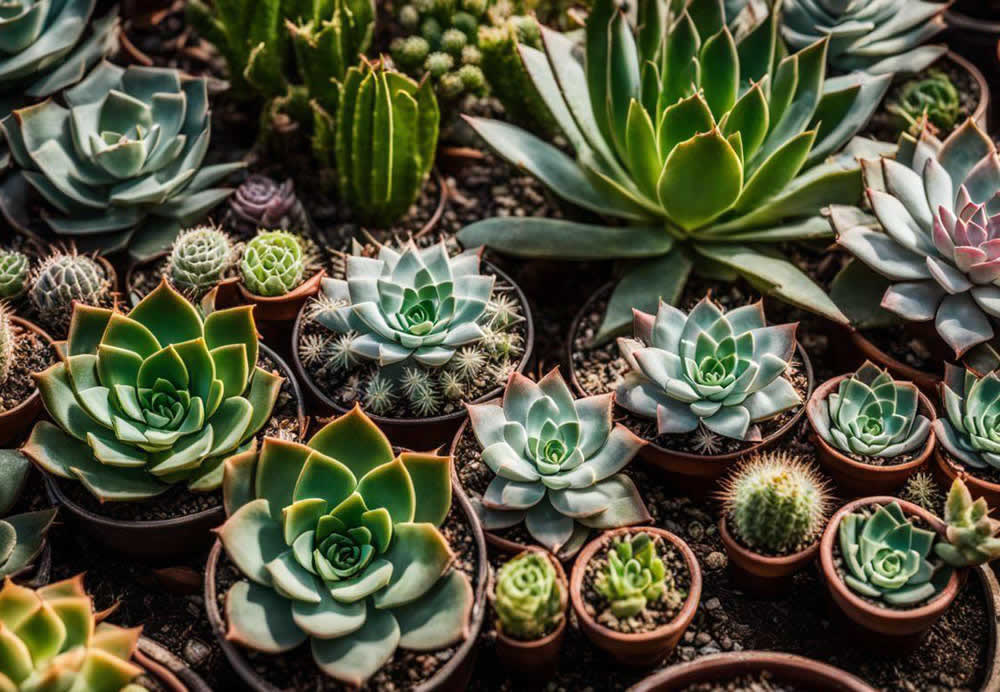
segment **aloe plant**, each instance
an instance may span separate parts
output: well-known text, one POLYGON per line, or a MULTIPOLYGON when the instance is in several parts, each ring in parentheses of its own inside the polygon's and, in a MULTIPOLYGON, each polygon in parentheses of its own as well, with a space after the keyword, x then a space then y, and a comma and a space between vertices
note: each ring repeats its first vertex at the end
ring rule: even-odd
POLYGON ((854 156, 882 147, 856 138, 842 155, 834 156, 868 120, 888 88, 890 78, 859 74, 834 85, 825 81, 826 40, 782 58, 776 15, 766 11, 756 24, 747 13, 738 18, 742 27, 735 36, 726 25, 722 0, 691 0, 679 11, 667 0, 644 1, 635 33, 612 0, 597 0, 586 24, 584 66, 575 57, 573 40, 543 28, 544 53, 521 45, 521 55, 538 90, 575 151, 576 159, 529 133, 498 121, 468 117, 469 124, 504 158, 531 173, 561 197, 585 209, 630 225, 592 225, 542 218, 490 219, 461 230, 459 238, 466 246, 484 245, 520 257, 635 260, 615 290, 596 338, 602 341, 627 327, 633 307, 652 312, 658 296, 672 302, 679 297, 692 270, 714 280, 744 276, 763 291, 841 322, 847 319, 818 286, 775 249, 775 243, 828 236, 819 208, 836 200, 857 201, 861 192, 861 173, 854 156))
POLYGON ((1000 430, 996 426, 995 410, 1000 407, 1000 377, 994 372, 979 376, 971 370, 946 363, 944 381, 939 385, 945 414, 933 421, 933 428, 942 447, 959 462, 972 469, 1000 468, 1000 430))
POLYGON ((0 577, 14 576, 31 565, 40 554, 45 546, 47 533, 55 518, 57 509, 50 509, 25 512, 14 515, 9 514, 22 494, 32 468, 29 460, 17 450, 0 450, 0 577))
POLYGON ((176 483, 185 482, 191 491, 211 491, 221 486, 224 459, 245 445, 268 421, 283 380, 257 366, 259 346, 250 305, 202 314, 165 280, 126 315, 114 310, 76 305, 65 348, 66 358, 35 377, 46 409, 54 422, 37 422, 23 450, 39 467, 57 477, 78 480, 100 501, 139 501, 159 495, 176 483))
POLYGON ((314 660, 322 673, 359 688, 401 649, 424 652, 445 648, 465 639, 474 599, 468 576, 452 566, 455 556, 440 528, 451 508, 450 458, 429 454, 405 453, 394 457, 390 442, 358 407, 322 427, 306 445, 267 437, 260 448, 236 455, 225 461, 223 491, 228 520, 217 532, 226 552, 245 578, 229 588, 225 604, 229 640, 270 654, 287 651, 309 640, 314 660))
POLYGON ((974 501, 968 488, 961 478, 954 479, 945 504, 944 518, 946 525, 945 540, 935 543, 935 553, 948 564, 957 568, 976 566, 984 564, 1000 557, 1000 538, 996 537, 1000 529, 1000 522, 990 517, 990 510, 985 499, 981 497, 974 501))

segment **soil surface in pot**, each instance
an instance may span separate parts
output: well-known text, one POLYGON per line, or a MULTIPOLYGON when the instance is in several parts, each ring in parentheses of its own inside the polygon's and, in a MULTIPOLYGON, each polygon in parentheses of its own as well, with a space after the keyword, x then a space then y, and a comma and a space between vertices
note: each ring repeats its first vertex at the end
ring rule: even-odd
POLYGON ((36 386, 31 374, 43 371, 52 365, 58 358, 57 353, 47 341, 36 333, 17 324, 11 324, 14 334, 14 343, 13 360, 7 377, 0 386, 0 413, 15 408, 35 392, 36 386))
POLYGON ((770 671, 764 670, 756 673, 746 674, 733 679, 696 683, 686 686, 677 692, 808 692, 807 688, 777 680, 770 671))
MULTIPOLYGON (((318 692, 351 689, 322 673, 316 666, 308 642, 289 652, 278 656, 256 652, 245 648, 239 648, 257 674, 280 690, 307 690, 318 692)), ((450 660, 462 643, 434 652, 415 652, 397 649, 394 655, 370 680, 363 690, 376 691, 411 689, 428 680, 450 660)), ((467 574, 475 591, 477 587, 477 569, 475 540, 470 526, 459 508, 454 506, 440 529, 456 555, 454 567, 467 574)), ((226 596, 231 586, 244 577, 223 551, 218 564, 216 578, 217 599, 220 612, 224 614, 226 596)))
POLYGON ((904 324, 900 323, 892 326, 881 328, 860 330, 862 335, 880 350, 899 362, 921 371, 936 374, 941 369, 940 360, 935 358, 931 350, 922 338, 909 332, 904 324))
POLYGON ((973 468, 957 459, 939 444, 938 449, 953 469, 963 471, 969 475, 979 480, 1000 485, 1000 470, 992 466, 988 466, 984 468, 973 468))
POLYGON ((925 448, 926 443, 916 450, 918 451, 903 454, 892 457, 870 456, 865 456, 830 445, 832 449, 846 456, 856 462, 870 466, 883 467, 888 467, 902 465, 910 462, 917 458, 925 448))

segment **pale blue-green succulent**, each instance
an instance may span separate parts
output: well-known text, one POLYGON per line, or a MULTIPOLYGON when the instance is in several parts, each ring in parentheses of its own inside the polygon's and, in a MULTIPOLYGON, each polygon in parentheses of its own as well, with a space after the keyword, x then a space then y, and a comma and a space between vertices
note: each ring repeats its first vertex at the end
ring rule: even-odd
POLYGON ((0 578, 12 577, 29 568, 45 547, 47 533, 55 518, 57 509, 48 509, 25 512, 14 515, 9 514, 22 494, 32 467, 31 462, 19 451, 10 449, 0 450, 0 578))
POLYGON ((973 371, 945 363, 945 378, 939 386, 945 414, 934 421, 933 426, 939 442, 944 449, 959 462, 972 469, 1000 468, 1000 379, 994 371, 978 377, 973 371))

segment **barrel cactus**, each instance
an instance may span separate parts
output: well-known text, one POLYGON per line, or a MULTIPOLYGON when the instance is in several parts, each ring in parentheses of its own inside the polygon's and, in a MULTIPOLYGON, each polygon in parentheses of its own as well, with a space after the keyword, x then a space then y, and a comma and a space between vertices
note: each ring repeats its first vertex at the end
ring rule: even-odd
POLYGON ((112 287, 105 268, 92 257, 70 250, 57 249, 43 259, 31 276, 28 297, 42 324, 51 327, 61 333, 69 326, 75 303, 93 306, 105 306, 109 301, 112 287))
POLYGON ((1000 429, 997 425, 996 411, 1000 406, 1000 379, 994 371, 978 377, 973 371, 945 363, 945 379, 940 386, 941 398, 944 405, 945 414, 934 421, 933 428, 942 447, 957 461, 972 469, 1000 468, 1000 429))
POLYGON ((813 466, 799 457, 782 452, 764 452, 742 463, 724 483, 724 488, 720 495, 729 529, 746 547, 765 553, 788 554, 804 549, 815 541, 824 529, 832 499, 828 484, 813 466))
POLYGON ((465 638, 474 598, 468 577, 453 566, 455 555, 439 528, 451 509, 450 457, 405 452, 396 457, 388 440, 359 407, 325 425, 306 445, 267 437, 259 449, 233 456, 225 462, 223 489, 228 519, 217 533, 229 557, 246 578, 230 588, 225 603, 229 640, 270 654, 287 651, 309 640, 315 664, 328 676, 359 688, 400 649, 425 652, 447 647, 465 638))
POLYGON ((828 444, 844 452, 865 457, 891 458, 916 451, 926 442, 931 430, 931 421, 919 411, 919 392, 913 383, 896 381, 888 371, 866 361, 857 371, 841 381, 836 390, 822 400, 812 400, 807 407, 807 413, 815 431, 828 444))
POLYGON ((0 249, 0 299, 12 298, 21 295, 26 289, 30 273, 30 261, 26 255, 14 250, 0 249))
POLYGON ((598 572, 595 584, 596 591, 609 603, 612 614, 618 618, 630 618, 645 610, 648 603, 657 601, 664 597, 672 585, 673 578, 656 550, 656 544, 649 534, 641 532, 631 537, 616 538, 608 551, 606 568, 598 572))
POLYGON ((945 506, 944 519, 947 526, 944 541, 938 541, 935 547, 935 553, 948 564, 957 568, 981 565, 1000 557, 1000 538, 996 537, 1000 529, 1000 521, 989 517, 990 511, 985 499, 981 497, 974 502, 967 487, 960 477, 953 481, 945 506))
POLYGON ((265 297, 273 297, 285 295, 301 284, 305 273, 305 265, 302 241, 295 235, 286 231, 262 231, 245 246, 240 264, 240 273, 245 286, 252 294, 265 297))
POLYGON ((180 289, 192 292, 202 292, 216 285, 227 273, 235 262, 235 251, 231 240, 220 228, 210 225, 196 227, 182 232, 174 243, 168 262, 167 272, 172 282, 180 289))
POLYGON ((619 349, 631 369, 617 388, 616 401, 636 415, 657 420, 659 435, 669 435, 693 432, 702 426, 713 433, 738 440, 759 441, 762 435, 756 424, 802 403, 801 397, 785 374, 795 351, 797 323, 772 326, 767 325, 761 301, 725 312, 706 295, 688 314, 662 301, 655 317, 637 310, 634 319, 634 339, 619 339, 619 349))
POLYGON ((502 565, 497 573, 491 599, 499 621, 499 626, 505 636, 524 641, 541 639, 555 631, 565 617, 568 597, 567 587, 560 577, 551 557, 539 551, 525 551, 502 565))
POLYGON ((309 230, 311 225, 306 211, 295 193, 293 180, 289 179, 280 184, 265 175, 256 174, 248 177, 235 191, 228 201, 229 207, 225 222, 236 231, 247 236, 254 234, 260 229, 278 229, 304 233, 309 230))
POLYGON ((950 132, 958 122, 962 109, 962 105, 958 90, 946 73, 939 70, 931 70, 926 78, 910 80, 903 85, 899 98, 889 104, 887 110, 900 118, 912 134, 919 135, 925 120, 937 131, 941 130, 950 132))
POLYGON ((651 518, 632 480, 621 472, 645 443, 621 424, 612 424, 612 394, 599 395, 576 400, 556 368, 536 383, 517 372, 510 376, 501 403, 467 405, 471 428, 482 449, 482 461, 495 475, 478 505, 485 529, 493 531, 511 527, 523 521, 531 537, 554 554, 571 555, 580 549, 591 529, 608 529, 645 523, 651 518))
POLYGON ((257 366, 259 346, 250 305, 212 312, 205 317, 165 280, 128 313, 80 305, 74 311, 65 348, 66 359, 36 376, 37 386, 52 421, 37 422, 23 450, 40 468, 59 478, 79 480, 100 501, 140 501, 159 495, 176 483, 185 482, 191 491, 211 491, 221 486, 223 460, 246 444, 268 422, 283 379, 257 366))
POLYGON ((21 496, 32 468, 30 461, 18 450, 0 450, 0 578, 13 577, 31 566, 45 546, 47 533, 55 518, 57 510, 53 509, 26 512, 13 515, 9 514, 21 496))

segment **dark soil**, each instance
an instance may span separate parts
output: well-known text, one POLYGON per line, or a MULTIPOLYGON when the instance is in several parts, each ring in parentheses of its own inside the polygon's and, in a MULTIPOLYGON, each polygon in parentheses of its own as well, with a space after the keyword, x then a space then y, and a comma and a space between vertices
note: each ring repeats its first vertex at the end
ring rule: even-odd
POLYGON ((904 323, 885 328, 861 330, 861 333, 879 349, 897 361, 921 371, 938 374, 942 367, 939 359, 934 357, 934 353, 924 339, 910 332, 904 323))
POLYGON ((734 679, 692 684, 683 688, 678 692, 808 692, 805 688, 778 680, 769 670, 764 670, 757 673, 747 674, 734 679))
POLYGON ((13 360, 7 377, 0 385, 0 412, 8 411, 19 405, 37 391, 31 373, 41 373, 57 361, 58 355, 47 341, 34 332, 12 323, 15 341, 14 345, 13 360))
POLYGON ((939 445, 938 450, 951 467, 961 472, 963 472, 979 480, 995 484, 1000 484, 1000 470, 992 466, 988 466, 984 468, 973 468, 952 456, 946 449, 939 445))

